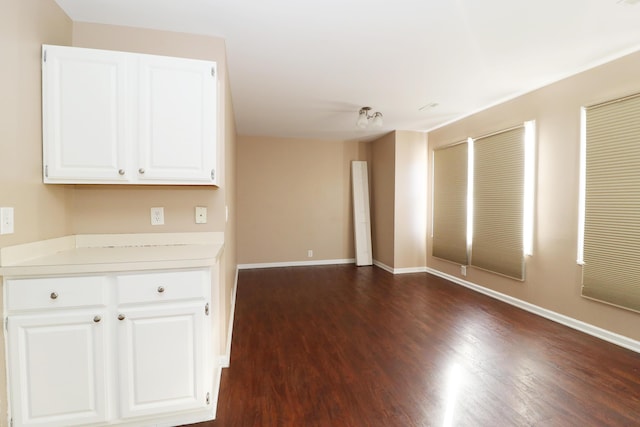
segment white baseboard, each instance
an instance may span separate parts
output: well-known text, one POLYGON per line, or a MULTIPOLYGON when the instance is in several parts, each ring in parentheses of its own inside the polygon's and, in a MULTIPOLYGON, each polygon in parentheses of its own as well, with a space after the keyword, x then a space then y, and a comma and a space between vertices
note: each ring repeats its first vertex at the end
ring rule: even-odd
POLYGON ((228 368, 230 365, 230 358, 232 338, 234 321, 236 301, 239 267, 236 268, 234 284, 232 290, 229 321, 227 333, 226 346, 225 354, 220 356, 220 360, 219 363, 221 368, 228 368))
POLYGON ((294 261, 286 262, 266 263, 244 264, 238 264, 238 269, 242 270, 247 269, 257 269, 270 268, 285 267, 308 266, 328 265, 345 264, 351 264, 355 263, 355 259, 353 258, 351 259, 332 259, 326 260, 304 261, 294 261))
POLYGON ((399 268, 394 268, 374 259, 373 264, 378 267, 393 274, 401 274, 418 273, 422 273, 427 272, 427 267, 421 267, 399 268))
POLYGON ((538 306, 490 289, 481 286, 442 272, 430 268, 426 268, 426 272, 443 278, 452 282, 522 309, 529 312, 601 339, 633 351, 640 353, 640 342, 632 339, 584 322, 538 306))
POLYGON ((374 266, 376 266, 390 273, 394 274, 394 269, 391 267, 381 262, 374 259, 373 262, 374 266))
POLYGON ((396 274, 402 274, 419 273, 423 273, 427 272, 426 267, 412 267, 408 268, 401 268, 393 269, 393 273, 396 274))

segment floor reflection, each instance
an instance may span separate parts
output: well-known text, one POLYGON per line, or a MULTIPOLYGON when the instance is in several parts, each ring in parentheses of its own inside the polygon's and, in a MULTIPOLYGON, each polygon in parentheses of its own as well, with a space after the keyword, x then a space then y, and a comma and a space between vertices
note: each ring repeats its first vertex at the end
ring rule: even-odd
POLYGON ((453 363, 449 369, 447 380, 445 400, 445 412, 444 416, 443 427, 450 427, 454 425, 454 414, 455 416, 458 397, 462 385, 463 375, 463 369, 459 364, 453 363))

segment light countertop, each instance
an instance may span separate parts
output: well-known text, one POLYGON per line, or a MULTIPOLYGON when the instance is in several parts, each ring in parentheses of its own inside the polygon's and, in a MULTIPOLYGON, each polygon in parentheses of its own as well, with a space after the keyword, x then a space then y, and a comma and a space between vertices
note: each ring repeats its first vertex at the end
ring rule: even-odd
POLYGON ((9 247, 0 249, 0 276, 9 277, 72 274, 86 274, 119 271, 153 270, 175 268, 191 268, 212 266, 218 261, 223 249, 223 233, 206 232, 202 233, 125 234, 121 235, 85 235, 71 236, 9 247))

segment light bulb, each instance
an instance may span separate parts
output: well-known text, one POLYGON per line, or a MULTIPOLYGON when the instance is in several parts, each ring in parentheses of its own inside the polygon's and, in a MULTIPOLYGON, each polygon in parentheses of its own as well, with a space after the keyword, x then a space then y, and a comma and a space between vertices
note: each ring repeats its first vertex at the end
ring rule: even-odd
POLYGON ((374 113, 374 114, 372 122, 375 127, 382 127, 383 123, 383 118, 382 113, 378 112, 374 113))
POLYGON ((361 110, 358 117, 356 125, 360 128, 366 128, 368 124, 368 120, 366 111, 361 110))

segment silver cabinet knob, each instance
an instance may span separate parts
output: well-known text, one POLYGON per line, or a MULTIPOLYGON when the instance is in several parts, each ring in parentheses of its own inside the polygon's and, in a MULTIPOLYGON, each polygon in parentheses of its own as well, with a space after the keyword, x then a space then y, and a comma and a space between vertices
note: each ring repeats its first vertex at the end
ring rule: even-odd
POLYGON ((118 174, 122 176, 123 175, 125 175, 125 170, 123 169, 119 169, 118 172, 118 174))
POLYGON ((143 168, 139 168, 138 171, 140 174, 144 174, 145 173, 145 169, 143 168))
POLYGON ((96 315, 93 320, 95 323, 99 323, 101 320, 101 316, 97 315, 96 315))
POLYGON ((165 290, 166 289, 162 286, 160 286, 157 288, 157 292, 159 293, 163 293, 165 290))
POLYGON ((55 300, 56 299, 58 298, 58 294, 55 292, 53 292, 50 294, 50 298, 55 300))
POLYGON ((118 315, 118 320, 123 320, 125 319, 125 315, 121 314, 118 315))

